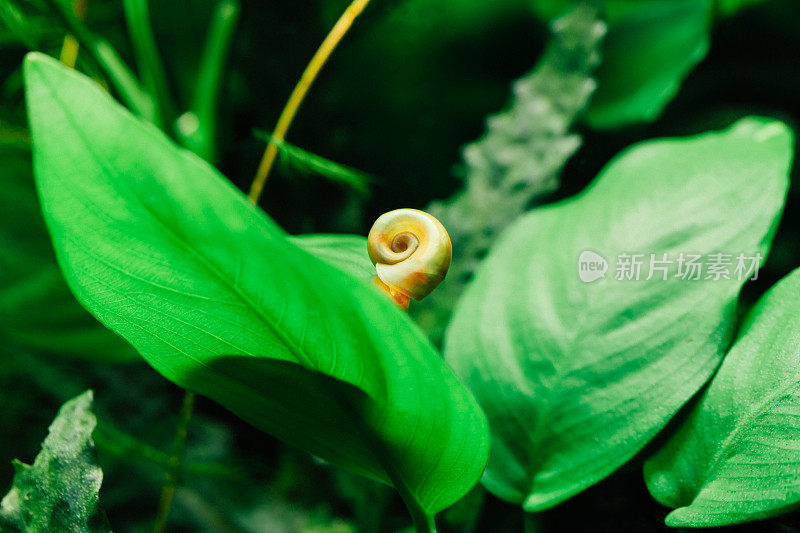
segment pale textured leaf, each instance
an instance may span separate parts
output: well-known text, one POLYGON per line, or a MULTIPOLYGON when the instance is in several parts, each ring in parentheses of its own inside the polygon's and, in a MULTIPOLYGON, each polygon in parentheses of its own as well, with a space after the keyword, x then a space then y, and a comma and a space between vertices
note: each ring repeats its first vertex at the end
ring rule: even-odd
POLYGON ((767 518, 800 507, 800 271, 795 271, 769 291, 750 313, 741 330, 739 338, 727 355, 717 375, 687 420, 661 450, 645 464, 645 476, 650 493, 664 505, 678 508, 667 516, 667 525, 694 527, 720 526, 767 518))
POLYGON ((744 279, 690 281, 675 277, 676 265, 672 264, 666 281, 659 274, 651 280, 615 280, 615 262, 620 253, 667 254, 674 259, 680 253, 765 254, 785 198, 793 138, 782 123, 752 118, 740 121, 727 130, 683 139, 654 140, 635 146, 614 159, 583 194, 553 206, 535 210, 508 229, 491 252, 457 308, 445 341, 446 358, 473 390, 490 421, 493 448, 483 483, 490 491, 531 511, 547 509, 602 479, 635 455, 709 377, 729 344, 735 319, 736 298, 744 279), (584 250, 594 250, 610 262, 606 278, 585 284, 578 276, 578 259, 584 250))

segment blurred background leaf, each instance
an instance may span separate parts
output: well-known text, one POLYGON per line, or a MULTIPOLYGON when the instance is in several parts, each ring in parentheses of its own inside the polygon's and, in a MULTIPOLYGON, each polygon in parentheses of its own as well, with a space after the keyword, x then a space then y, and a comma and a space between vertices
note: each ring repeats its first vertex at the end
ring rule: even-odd
POLYGON ((637 122, 655 120, 664 108, 677 93, 685 76, 705 57, 709 49, 712 6, 712 0, 605 0, 604 18, 608 25, 608 34, 602 50, 603 60, 597 72, 598 89, 591 102, 586 118, 590 126, 597 128, 618 127, 637 122))
POLYGON ((276 140, 269 134, 257 129, 256 136, 267 142, 273 142, 278 150, 279 163, 283 168, 284 173, 298 174, 304 176, 315 174, 346 186, 353 190, 365 195, 369 193, 369 185, 377 180, 374 177, 362 172, 330 160, 302 149, 286 141, 276 140))
POLYGON ((68 288, 56 260, 51 241, 44 224, 33 180, 30 149, 27 143, 26 132, 19 131, 19 141, 0 142, 0 178, 5 188, 0 197, 0 321, 0 335, 9 341, 24 347, 76 357, 122 361, 138 361, 140 357, 130 345, 102 325, 80 306, 68 288))

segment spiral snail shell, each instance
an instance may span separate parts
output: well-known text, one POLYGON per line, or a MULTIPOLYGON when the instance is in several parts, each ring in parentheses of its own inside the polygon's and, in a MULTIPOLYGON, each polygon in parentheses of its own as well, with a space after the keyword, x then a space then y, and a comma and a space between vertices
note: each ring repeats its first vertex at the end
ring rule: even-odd
POLYGON ((429 294, 444 278, 451 262, 452 248, 450 238, 443 225, 434 216, 419 210, 406 208, 390 211, 380 216, 373 225, 368 235, 367 242, 369 258, 376 267, 377 275, 372 281, 385 291, 404 309, 408 307, 409 299, 420 300, 429 294))

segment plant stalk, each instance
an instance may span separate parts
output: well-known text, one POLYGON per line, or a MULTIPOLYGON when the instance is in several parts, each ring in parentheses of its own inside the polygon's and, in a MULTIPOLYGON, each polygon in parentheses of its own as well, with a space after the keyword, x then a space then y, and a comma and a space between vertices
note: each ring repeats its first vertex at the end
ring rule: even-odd
POLYGON ((353 0, 326 37, 310 61, 283 109, 265 150, 249 192, 248 197, 252 202, 257 204, 278 152, 276 143, 283 141, 294 118, 305 96, 324 65, 338 44, 367 5, 370 0, 353 0))
POLYGON ((193 392, 187 391, 185 393, 171 453, 169 460, 169 467, 167 471, 154 526, 154 533, 161 533, 165 531, 169 514, 173 500, 179 474, 181 460, 185 446, 188 426, 193 414, 195 396, 193 392))
POLYGON ((390 465, 384 463, 384 468, 390 478, 395 489, 399 494, 405 505, 411 517, 415 533, 436 533, 435 521, 435 517, 429 514, 419 505, 390 465))
MULTIPOLYGON (((62 63, 70 68, 74 68, 77 61, 79 50, 79 43, 75 36, 71 34, 67 34, 64 38, 59 58, 62 63)), ((85 20, 86 15, 88 8, 88 0, 72 0, 72 8, 75 15, 81 21, 85 20)))

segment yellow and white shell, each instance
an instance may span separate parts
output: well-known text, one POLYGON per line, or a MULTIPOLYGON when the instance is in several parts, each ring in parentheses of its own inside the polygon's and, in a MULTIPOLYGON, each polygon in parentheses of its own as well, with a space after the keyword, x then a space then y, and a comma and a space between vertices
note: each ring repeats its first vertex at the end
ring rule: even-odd
POLYGON ((419 300, 425 297, 444 279, 451 261, 452 247, 449 236, 443 225, 432 215, 416 209, 398 209, 381 215, 372 226, 367 239, 368 253, 371 261, 376 267, 377 275, 376 284, 390 294, 401 307, 407 308, 409 298, 419 300))

